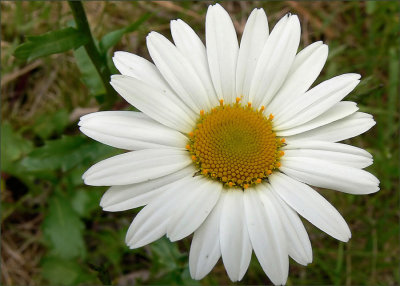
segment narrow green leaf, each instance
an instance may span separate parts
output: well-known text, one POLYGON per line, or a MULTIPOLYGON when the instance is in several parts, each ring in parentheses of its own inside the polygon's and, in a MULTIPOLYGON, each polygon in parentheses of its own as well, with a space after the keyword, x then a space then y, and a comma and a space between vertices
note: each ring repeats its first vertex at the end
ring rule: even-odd
POLYGON ((150 18, 151 14, 152 13, 147 13, 142 16, 136 21, 130 25, 126 27, 121 29, 115 30, 103 36, 99 43, 100 49, 104 55, 112 46, 113 46, 118 43, 124 34, 132 32, 138 29, 141 25, 143 23, 150 18))
POLYGON ((60 30, 53 31, 37 36, 31 36, 27 37, 27 42, 23 43, 22 45, 18 46, 14 52, 14 56, 21 59, 30 61, 31 60, 41 57, 57 53, 61 53, 67 51, 71 49, 75 49, 85 44, 88 40, 85 34, 78 30, 72 27, 68 27, 60 30))
POLYGON ((50 141, 46 141, 45 145, 32 151, 30 154, 21 161, 21 165, 25 168, 25 170, 33 172, 59 169, 66 171, 78 165, 88 162, 92 162, 98 160, 113 151, 113 148, 104 145, 80 136, 63 136, 62 138, 50 141))
POLYGON ((388 69, 389 73, 388 98, 388 107, 386 116, 387 124, 387 135, 389 140, 394 136, 398 129, 396 125, 396 113, 398 106, 398 98, 399 76, 399 59, 395 49, 391 48, 389 51, 389 65, 388 69))
POLYGON ((51 253, 62 258, 68 259, 85 256, 85 246, 83 236, 84 225, 77 214, 73 209, 68 199, 62 195, 56 194, 50 198, 48 212, 42 224, 43 233, 49 244, 51 253))
MULTIPOLYGON (((84 84, 88 89, 91 96, 100 97, 105 94, 106 90, 100 76, 97 71, 93 63, 90 59, 84 47, 80 47, 74 51, 74 56, 79 69, 81 73, 81 79, 84 84)), ((104 101, 104 97, 103 99, 99 101, 104 101)))

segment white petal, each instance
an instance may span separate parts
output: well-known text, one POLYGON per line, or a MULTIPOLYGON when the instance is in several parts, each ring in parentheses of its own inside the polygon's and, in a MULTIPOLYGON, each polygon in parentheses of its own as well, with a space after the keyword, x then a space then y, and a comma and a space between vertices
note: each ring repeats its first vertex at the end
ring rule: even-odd
POLYGON ((283 130, 279 130, 278 128, 274 128, 276 131, 277 136, 289 136, 298 134, 303 132, 308 131, 341 119, 354 113, 358 110, 356 103, 352 102, 342 101, 337 103, 332 107, 324 113, 313 119, 303 124, 289 129, 283 130))
POLYGON ((192 187, 186 191, 185 195, 181 197, 172 211, 167 231, 167 236, 172 241, 177 241, 193 233, 203 222, 212 210, 217 202, 222 190, 222 184, 218 182, 200 176, 192 179, 191 183, 192 187))
POLYGON ((283 230, 281 220, 274 204, 271 198, 271 191, 263 185, 258 185, 256 188, 248 189, 244 192, 244 199, 246 220, 252 246, 257 257, 264 271, 270 279, 276 285, 285 284, 287 279, 289 264, 288 260, 287 239, 283 230))
POLYGON ((259 58, 258 62, 252 81, 250 90, 249 99, 253 104, 253 106, 257 108, 262 105, 267 105, 279 89, 284 81, 292 64, 297 51, 300 39, 300 24, 297 16, 288 14, 281 19, 272 31, 265 44, 262 52, 259 58))
POLYGON ((181 53, 187 58, 201 80, 206 91, 210 102, 213 107, 219 104, 217 96, 212 82, 208 64, 206 50, 204 45, 200 39, 191 27, 182 20, 179 19, 171 21, 171 33, 176 46, 181 53))
POLYGON ((279 214, 279 218, 281 219, 283 228, 284 228, 287 240, 288 250, 289 255, 297 262, 300 264, 305 265, 312 262, 312 249, 310 240, 306 230, 304 226, 296 212, 283 201, 279 196, 272 192, 271 201, 274 203, 275 207, 279 214))
POLYGON ((353 146, 340 143, 336 143, 323 141, 317 141, 306 140, 302 141, 298 141, 288 144, 281 149, 286 150, 306 149, 321 150, 339 152, 361 156, 372 159, 372 155, 364 149, 353 146))
POLYGON ((241 40, 238 58, 236 74, 236 87, 237 97, 243 96, 242 102, 247 103, 249 99, 249 95, 251 83, 256 66, 262 50, 269 34, 269 31, 267 17, 263 9, 254 9, 247 20, 241 40))
POLYGON ((100 112, 95 112, 84 115, 81 117, 80 118, 81 121, 85 121, 94 118, 98 118, 101 116, 110 116, 115 115, 115 116, 119 115, 123 113, 128 113, 135 117, 135 118, 143 120, 148 120, 152 121, 152 119, 147 115, 141 112, 127 111, 98 111, 100 112))
POLYGON ((233 282, 241 280, 246 272, 250 262, 252 249, 246 224, 243 199, 243 192, 239 190, 227 190, 223 193, 224 199, 220 223, 220 243, 223 262, 229 277, 233 282))
POLYGON ((339 164, 328 160, 311 158, 309 157, 294 157, 282 156, 281 161, 282 165, 279 169, 288 175, 300 181, 314 186, 331 189, 353 194, 368 194, 376 192, 379 190, 379 180, 374 176, 368 172, 360 169, 339 164))
POLYGON ((210 272, 217 262, 221 255, 219 232, 220 224, 220 219, 223 203, 222 195, 210 214, 200 227, 195 232, 192 240, 189 257, 189 267, 191 275, 193 279, 199 280, 206 276, 210 272))
POLYGON ((84 173, 83 178, 86 184, 96 186, 124 185, 138 183, 158 178, 175 172, 187 166, 192 163, 189 155, 187 151, 176 149, 146 149, 144 150, 134 151, 114 156, 95 164, 84 173))
POLYGON ((201 110, 208 110, 211 106, 205 89, 201 81, 193 67, 190 63, 170 41, 160 34, 152 31, 147 37, 147 47, 152 58, 157 67, 165 79, 184 103, 185 103, 197 113, 201 110))
POLYGON ((298 134, 291 136, 285 137, 288 142, 294 142, 300 140, 319 140, 323 141, 336 142, 351 138, 361 134, 365 132, 375 125, 375 121, 373 119, 371 115, 361 112, 357 112, 344 118, 314 129, 298 134))
POLYGON ((122 111, 104 111, 94 113, 89 117, 85 116, 81 117, 79 124, 81 131, 88 136, 102 143, 118 148, 129 150, 135 150, 157 148, 166 148, 170 147, 177 148, 184 148, 187 141, 187 137, 175 130, 160 124, 149 117, 138 112, 122 111))
POLYGON ((306 219, 320 229, 336 239, 347 242, 351 236, 350 230, 346 222, 340 214, 330 203, 314 190, 310 187, 283 174, 279 173, 274 173, 270 178, 271 187, 275 194, 279 196, 291 207, 306 219))
POLYGON ((211 76, 215 90, 219 99, 223 99, 226 103, 230 103, 234 102, 236 97, 235 84, 237 58, 239 48, 236 33, 231 19, 229 15, 218 3, 212 6, 209 6, 206 17, 206 41, 207 55, 211 76))
POLYGON ((277 113, 274 122, 275 127, 279 130, 281 130, 295 127, 305 123, 313 119, 322 114, 344 98, 347 95, 357 86, 360 81, 360 75, 356 74, 344 74, 323 82, 302 95, 297 97, 288 104, 286 108, 283 108, 281 112, 277 113))
POLYGON ((192 181, 192 177, 186 177, 176 182, 171 188, 170 188, 160 193, 158 197, 152 201, 140 211, 131 224, 126 235, 126 244, 131 248, 138 248, 148 244, 162 237, 166 233, 171 211, 176 205, 176 203, 181 196, 184 195, 185 187, 190 189, 190 182, 192 181))
POLYGON ((319 41, 308 46, 297 54, 290 69, 287 77, 280 89, 273 99, 271 103, 266 106, 267 113, 274 113, 295 98, 308 90, 320 73, 326 61, 328 54, 328 46, 319 41))
POLYGON ((121 211, 136 208, 147 204, 152 200, 158 197, 159 194, 165 190, 170 188, 178 180, 184 177, 192 176, 196 171, 193 165, 189 165, 189 166, 171 174, 149 181, 144 182, 142 183, 118 186, 113 186, 105 192, 101 200, 100 205, 104 211, 121 211))
POLYGON ((151 86, 157 87, 159 90, 166 89, 170 90, 168 83, 164 80, 162 76, 154 64, 143 58, 134 54, 122 51, 115 52, 113 57, 113 61, 116 67, 122 75, 133 77, 151 86))
POLYGON ((292 159, 301 160, 305 158, 313 158, 327 161, 338 164, 361 169, 371 165, 373 162, 372 158, 361 155, 352 154, 352 145, 349 149, 350 153, 345 150, 342 152, 338 150, 343 149, 347 149, 343 147, 350 145, 346 145, 337 143, 333 143, 327 142, 332 145, 332 150, 321 150, 321 148, 314 148, 306 149, 306 148, 287 150, 285 152, 285 158, 292 159), (335 149, 334 145, 339 145, 339 148, 335 149))
POLYGON ((121 51, 117 51, 114 55, 113 60, 115 65, 122 75, 124 75, 135 78, 149 86, 153 87, 162 92, 165 97, 172 101, 180 108, 191 117, 196 117, 195 113, 182 102, 164 79, 159 71, 155 65, 147 60, 137 55, 126 52, 121 51))
POLYGON ((173 95, 168 94, 168 90, 166 89, 161 90, 154 86, 149 85, 135 78, 121 75, 114 75, 111 79, 111 84, 118 93, 128 102, 155 120, 162 124, 182 132, 190 132, 195 124, 196 116, 194 113, 187 108, 184 108, 180 105, 174 102, 171 98, 173 95))

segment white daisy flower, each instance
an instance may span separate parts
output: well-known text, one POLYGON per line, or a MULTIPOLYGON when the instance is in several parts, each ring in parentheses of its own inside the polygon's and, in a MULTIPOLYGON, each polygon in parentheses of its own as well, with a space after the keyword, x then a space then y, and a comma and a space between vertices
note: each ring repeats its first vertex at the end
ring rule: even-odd
POLYGON ((371 115, 359 112, 355 102, 341 101, 360 83, 360 74, 344 74, 323 82, 310 89, 324 66, 329 48, 321 42, 312 43, 297 54, 300 38, 300 24, 297 16, 288 14, 281 19, 269 34, 267 18, 263 9, 254 9, 246 24, 239 48, 236 32, 229 15, 219 4, 209 7, 206 17, 206 47, 190 26, 181 20, 171 21, 171 31, 174 44, 158 33, 152 31, 147 38, 147 45, 154 64, 138 56, 125 52, 115 52, 114 62, 121 74, 112 76, 111 84, 121 96, 142 112, 117 111, 99 112, 83 116, 79 124, 81 131, 91 138, 108 145, 131 151, 102 161, 91 167, 83 176, 85 184, 96 186, 112 186, 104 195, 100 203, 105 211, 120 211, 145 206, 134 219, 127 233, 126 242, 131 249, 141 247, 166 235, 172 241, 180 240, 194 233, 189 256, 190 273, 194 279, 201 279, 210 272, 221 256, 229 278, 233 281, 241 280, 248 268, 253 250, 266 274, 274 284, 285 284, 288 276, 289 256, 302 265, 312 262, 312 250, 309 238, 298 214, 326 233, 341 241, 347 242, 351 236, 349 227, 336 209, 309 185, 354 194, 370 194, 379 190, 377 178, 362 169, 372 164, 372 156, 365 150, 338 142, 368 131, 375 123, 371 115))

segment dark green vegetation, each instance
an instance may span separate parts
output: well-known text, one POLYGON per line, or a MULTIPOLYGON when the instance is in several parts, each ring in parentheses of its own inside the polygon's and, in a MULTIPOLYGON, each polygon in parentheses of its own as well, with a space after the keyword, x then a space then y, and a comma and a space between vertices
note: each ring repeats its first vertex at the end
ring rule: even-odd
MULTIPOLYGON (((90 165, 120 151, 95 142, 80 134, 76 125, 80 115, 102 109, 112 102, 112 109, 120 110, 132 108, 119 97, 111 98, 105 96, 108 87, 103 84, 83 47, 71 51, 87 41, 76 29, 69 5, 65 2, 1 2, 1 64, 2 68, 1 87, 1 169, 1 212, 1 285, 115 284, 230 284, 220 261, 207 278, 199 282, 191 280, 187 267, 190 238, 175 244, 163 239, 137 250, 129 250, 123 242, 127 227, 138 210, 115 213, 104 213, 98 205, 105 188, 84 186, 80 176, 90 165), (68 40, 64 42, 50 32, 61 29, 68 40), (55 52, 64 52, 44 57, 55 52)), ((381 180, 381 192, 367 196, 357 196, 325 190, 320 191, 343 215, 352 229, 352 239, 346 244, 336 241, 306 222, 313 247, 314 262, 306 268, 291 261, 288 285, 328 284, 333 285, 392 285, 399 284, 399 153, 399 2, 334 2, 224 2, 223 6, 230 12, 240 33, 249 14, 254 7, 265 7, 271 27, 287 12, 298 14, 302 24, 302 47, 321 39, 329 45, 330 55, 319 81, 347 72, 356 72, 362 74, 362 82, 347 99, 358 102, 361 110, 374 115, 377 125, 367 133, 347 142, 366 149, 374 155, 374 164, 368 169, 381 180)), ((185 20, 204 38, 204 18, 208 3, 194 2, 92 2, 84 4, 92 32, 98 43, 100 57, 112 73, 117 73, 110 60, 113 50, 126 50, 149 58, 145 45, 145 35, 153 29, 169 37, 169 20, 179 18, 185 20)), ((250 267, 241 284, 265 284, 269 282, 254 256, 250 267)))

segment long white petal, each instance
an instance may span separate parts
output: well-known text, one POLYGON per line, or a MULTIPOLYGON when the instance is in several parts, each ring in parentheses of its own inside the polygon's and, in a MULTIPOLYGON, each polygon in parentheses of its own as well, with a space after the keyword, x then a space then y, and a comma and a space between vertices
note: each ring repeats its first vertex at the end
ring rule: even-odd
POLYGON ((318 159, 309 157, 290 157, 282 156, 281 161, 282 165, 279 169, 288 175, 300 181, 314 186, 331 189, 353 194, 368 194, 376 192, 379 190, 379 181, 377 178, 367 171, 333 162, 329 160, 318 159))
POLYGON ((191 64, 182 54, 170 41, 160 34, 152 31, 147 37, 147 47, 152 58, 157 67, 165 79, 181 99, 185 103, 193 109, 197 114, 201 110, 208 110, 211 106, 205 89, 199 77, 191 64))
POLYGON ((293 142, 301 140, 319 140, 323 141, 336 142, 351 138, 361 134, 368 130, 376 124, 374 120, 371 115, 361 112, 357 112, 344 118, 314 129, 298 134, 291 136, 287 136, 285 137, 288 142, 293 142))
POLYGON ((290 207, 278 196, 273 192, 271 192, 272 194, 271 198, 270 198, 279 214, 279 218, 281 219, 283 228, 284 228, 287 240, 288 250, 289 255, 297 262, 300 264, 305 265, 312 262, 312 249, 310 240, 306 230, 304 226, 296 212, 290 207))
POLYGON ((192 181, 192 177, 186 177, 176 182, 171 188, 170 188, 159 194, 156 199, 153 200, 139 212, 128 229, 125 240, 127 245, 131 248, 138 248, 148 244, 160 238, 166 234, 168 224, 170 217, 171 211, 176 205, 176 203, 183 194, 184 196, 185 187, 190 189, 190 182, 192 181))
POLYGON ((279 89, 284 81, 292 64, 297 51, 300 39, 300 24, 297 16, 288 14, 281 19, 271 33, 267 40, 259 59, 252 81, 250 90, 249 99, 253 104, 254 107, 257 108, 262 105, 267 105, 279 89))
POLYGON ((274 122, 275 127, 279 130, 282 130, 295 127, 305 123, 313 119, 322 114, 344 98, 347 95, 357 86, 360 81, 360 75, 356 74, 344 74, 323 82, 302 95, 297 97, 288 104, 286 108, 283 108, 281 112, 277 113, 274 122))
POLYGON ((279 173, 274 173, 270 178, 271 187, 275 194, 282 198, 286 203, 311 223, 334 238, 342 241, 347 242, 351 236, 350 230, 346 222, 337 210, 323 197, 310 187, 283 174, 279 173))
POLYGON ((290 101, 308 90, 320 73, 326 61, 328 54, 328 46, 319 41, 308 46, 297 54, 290 69, 287 77, 282 86, 271 102, 271 103, 266 106, 267 113, 274 113, 278 110, 282 109, 282 107, 287 105, 290 101))
POLYGON ((179 51, 187 58, 201 80, 206 91, 210 102, 212 106, 218 105, 218 99, 212 82, 207 59, 206 49, 203 43, 193 29, 187 24, 183 20, 177 19, 179 20, 172 20, 170 25, 171 27, 171 33, 175 44, 179 51))
POLYGON ((102 197, 100 204, 104 211, 112 211, 110 212, 121 211, 136 208, 147 204, 158 196, 162 192, 167 189, 171 188, 176 181, 184 177, 192 176, 196 171, 195 167, 190 165, 176 172, 153 180, 135 184, 117 186, 113 186, 106 191, 102 197))
POLYGON ((279 130, 279 128, 273 127, 276 131, 277 136, 281 136, 284 137, 294 135, 314 129, 328 124, 346 117, 354 113, 358 110, 356 103, 346 101, 342 101, 337 103, 328 110, 317 117, 309 121, 308 122, 292 128, 284 130, 279 130))
POLYGON ((270 279, 276 285, 285 284, 287 279, 289 264, 288 260, 287 239, 283 229, 281 219, 271 198, 271 192, 265 185, 259 185, 253 189, 247 189, 244 193, 244 198, 246 221, 253 249, 264 271, 270 279))
POLYGON ((254 9, 247 20, 241 40, 238 58, 236 74, 236 87, 237 97, 243 96, 242 102, 247 103, 249 99, 249 95, 252 78, 261 52, 268 37, 269 31, 267 17, 263 9, 254 9))
MULTIPOLYGON (((285 159, 306 160, 306 162, 308 158, 314 159, 318 159, 327 161, 338 164, 361 169, 371 165, 373 162, 372 158, 369 158, 361 155, 357 155, 349 153, 337 151, 314 149, 294 149, 285 151, 285 159)), ((337 143, 330 143, 333 144, 339 144, 337 143)))
POLYGON ((339 152, 361 156, 372 159, 372 155, 364 149, 360 148, 354 146, 341 143, 335 143, 331 142, 321 141, 303 140, 305 141, 298 141, 288 144, 281 149, 286 150, 306 149, 321 150, 339 152))
POLYGON ((219 232, 220 226, 220 219, 223 203, 223 198, 221 196, 212 211, 203 223, 195 232, 192 240, 189 257, 189 267, 191 275, 193 279, 199 280, 206 276, 210 272, 217 262, 221 255, 219 232))
POLYGON ((146 83, 151 86, 155 86, 159 89, 166 89, 170 90, 168 83, 164 79, 154 64, 145 59, 132 53, 121 51, 114 52, 113 61, 116 67, 122 75, 133 77, 146 83))
POLYGON ((246 272, 250 262, 252 249, 246 224, 245 217, 243 197, 243 192, 238 190, 228 190, 223 193, 224 199, 220 223, 220 243, 223 262, 229 277, 233 282, 241 280, 246 272))
MULTIPOLYGON (((132 77, 148 85, 153 87, 162 92, 164 97, 166 97, 191 117, 195 117, 196 115, 191 109, 182 102, 162 76, 158 69, 154 64, 143 58, 134 54, 122 51, 117 51, 114 55, 113 60, 115 65, 122 75, 132 77)), ((134 86, 130 87, 134 89, 134 86)))
POLYGON ((148 85, 144 82, 132 77, 120 75, 113 75, 110 83, 119 94, 128 102, 155 120, 162 124, 182 132, 190 132, 195 124, 196 116, 192 111, 176 103, 170 98, 175 95, 168 94, 168 89, 158 89, 157 87, 148 85))
POLYGON ((104 160, 94 165, 84 173, 83 178, 86 184, 96 186, 124 185, 138 183, 158 178, 175 172, 191 164, 191 160, 189 154, 185 151, 177 149, 146 149, 144 150, 134 151, 118 155, 104 160))
POLYGON ((139 112, 121 111, 104 111, 93 113, 90 117, 82 116, 78 124, 82 132, 93 139, 105 144, 118 148, 129 150, 135 150, 157 148, 166 148, 170 147, 177 148, 184 148, 188 140, 186 136, 175 130, 165 126, 142 114, 138 117, 139 112))
POLYGON ((209 6, 206 17, 206 43, 207 55, 211 76, 215 90, 219 99, 223 99, 227 103, 235 102, 234 101, 236 97, 235 84, 237 58, 239 48, 236 33, 231 19, 229 15, 218 3, 212 6, 209 6))
POLYGON ((176 205, 172 211, 167 231, 167 237, 172 241, 177 241, 193 233, 203 222, 212 210, 217 202, 222 190, 222 184, 201 176, 193 178, 191 184, 192 186, 176 205))

